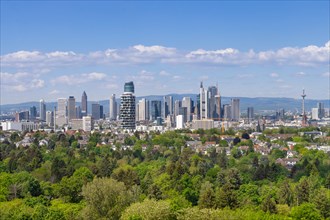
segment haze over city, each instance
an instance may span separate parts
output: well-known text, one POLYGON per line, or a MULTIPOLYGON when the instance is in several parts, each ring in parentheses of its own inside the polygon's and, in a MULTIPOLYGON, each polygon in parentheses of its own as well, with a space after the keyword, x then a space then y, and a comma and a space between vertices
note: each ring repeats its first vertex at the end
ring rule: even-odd
POLYGON ((88 93, 89 99, 94 101, 108 99, 112 93, 122 94, 125 81, 135 81, 135 95, 163 95, 173 93, 198 93, 199 84, 202 80, 207 85, 214 85, 218 82, 220 92, 222 96, 257 97, 282 97, 299 98, 304 87, 307 92, 307 99, 329 99, 329 1, 308 2, 304 1, 290 2, 240 2, 107 2, 103 1, 39 2, 1 1, 1 105, 6 104, 40 100, 55 101, 60 97, 74 96, 79 98, 84 90, 88 93))

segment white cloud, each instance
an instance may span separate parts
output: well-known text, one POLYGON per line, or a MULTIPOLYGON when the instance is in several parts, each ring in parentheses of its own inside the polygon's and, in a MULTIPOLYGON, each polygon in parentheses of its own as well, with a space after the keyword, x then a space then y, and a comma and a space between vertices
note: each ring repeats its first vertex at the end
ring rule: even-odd
POLYGON ((44 86, 44 80, 37 78, 39 77, 38 75, 25 72, 10 73, 6 72, 1 72, 1 86, 5 88, 6 90, 13 91, 21 92, 25 91, 29 89, 36 89, 43 88, 44 86))
POLYGON ((280 75, 276 73, 272 73, 271 72, 270 77, 274 78, 278 78, 279 76, 280 75))
POLYGON ((136 45, 132 47, 135 51, 141 54, 153 55, 166 56, 170 56, 176 53, 176 49, 174 48, 170 48, 162 46, 157 45, 153 46, 136 45))
POLYGON ((103 73, 93 72, 88 74, 83 74, 83 76, 85 76, 90 80, 101 80, 106 78, 106 74, 103 73))
POLYGON ((147 81, 152 81, 156 78, 154 78, 154 74, 145 70, 143 70, 136 75, 132 77, 134 80, 147 81))
POLYGON ((173 78, 174 80, 178 80, 183 78, 182 77, 178 75, 174 75, 173 78))
POLYGON ((19 92, 23 92, 27 90, 28 88, 25 86, 21 84, 20 85, 16 85, 11 87, 12 89, 13 90, 19 92))
POLYGON ((92 73, 87 73, 75 75, 63 75, 58 77, 51 80, 51 83, 54 85, 60 84, 73 85, 77 85, 89 82, 96 81, 106 80, 106 75, 105 73, 91 72, 92 73))
POLYGON ((48 94, 53 95, 55 95, 61 93, 57 90, 53 90, 48 94))
POLYGON ((275 50, 269 50, 256 52, 252 49, 245 52, 234 48, 230 48, 210 50, 201 49, 185 52, 174 48, 157 45, 147 46, 139 44, 125 49, 107 49, 103 51, 92 51, 86 54, 79 54, 72 51, 55 51, 46 53, 39 51, 19 51, 1 56, 1 65, 5 67, 39 67, 43 68, 58 67, 70 65, 75 65, 79 66, 83 65, 108 64, 124 64, 128 65, 132 64, 155 63, 187 63, 221 65, 244 65, 255 64, 272 63, 280 65, 287 65, 310 66, 324 64, 329 64, 329 59, 330 41, 322 46, 311 45, 304 47, 286 47, 275 50))
POLYGON ((306 76, 306 73, 304 72, 298 72, 294 74, 296 75, 294 76, 301 77, 306 76))
POLYGON ((31 83, 32 83, 31 86, 33 88, 43 88, 45 83, 44 80, 38 79, 33 79, 31 83))

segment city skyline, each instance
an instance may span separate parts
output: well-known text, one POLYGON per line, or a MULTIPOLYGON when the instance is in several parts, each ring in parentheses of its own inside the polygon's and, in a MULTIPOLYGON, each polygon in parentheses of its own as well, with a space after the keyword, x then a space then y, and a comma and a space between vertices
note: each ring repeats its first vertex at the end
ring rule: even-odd
POLYGON ((127 81, 134 81, 136 89, 135 96, 193 93, 197 94, 200 81, 210 86, 218 83, 221 96, 242 97, 280 97, 299 98, 304 87, 307 92, 307 99, 329 99, 329 38, 329 2, 215 2, 168 2, 147 3, 91 2, 6 2, 1 1, 1 105, 37 100, 53 101, 60 97, 81 97, 82 91, 86 90, 89 100, 108 100, 113 93, 119 95, 123 93, 122 85, 127 81), (74 7, 79 7, 79 11, 72 11, 74 7))

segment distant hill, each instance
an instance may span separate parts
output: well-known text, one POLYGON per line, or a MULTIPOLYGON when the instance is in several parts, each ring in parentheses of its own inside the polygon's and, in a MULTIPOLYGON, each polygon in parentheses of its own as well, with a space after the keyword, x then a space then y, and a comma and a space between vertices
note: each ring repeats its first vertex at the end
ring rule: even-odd
MULTIPOLYGON (((234 97, 240 99, 240 106, 241 112, 246 112, 247 107, 254 107, 255 112, 266 111, 271 111, 284 108, 287 111, 301 111, 302 101, 301 99, 285 98, 278 98, 258 97, 254 98, 240 97, 234 97)), ((11 112, 21 111, 25 110, 29 110, 30 107, 35 106, 39 109, 39 102, 24 102, 26 103, 12 104, 0 105, 1 114, 11 112)), ((306 111, 311 111, 311 108, 315 108, 318 102, 324 103, 324 108, 329 108, 330 100, 323 100, 305 99, 305 105, 306 111)), ((196 94, 168 94, 173 96, 173 100, 182 100, 183 97, 191 97, 192 101, 196 102, 196 94)), ((137 101, 145 97, 148 100, 163 100, 163 95, 151 95, 149 96, 145 96, 137 97, 136 100, 137 101)), ((97 102, 104 106, 104 112, 107 113, 109 112, 109 100, 101 100, 97 102)), ((53 110, 57 103, 55 102, 49 102, 45 104, 47 105, 47 110, 53 110)), ((222 105, 225 104, 229 104, 232 97, 222 97, 221 101, 222 105)), ((88 108, 91 109, 91 104, 96 103, 95 101, 91 102, 89 100, 88 104, 88 108)), ((80 105, 80 101, 75 104, 80 105)), ((117 103, 121 100, 117 99, 117 103)))

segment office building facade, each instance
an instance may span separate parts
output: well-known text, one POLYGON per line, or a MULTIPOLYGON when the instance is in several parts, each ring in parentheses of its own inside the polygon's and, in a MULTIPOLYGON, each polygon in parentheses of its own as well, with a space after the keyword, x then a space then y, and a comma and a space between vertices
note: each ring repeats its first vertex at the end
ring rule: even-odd
POLYGON ((121 127, 124 129, 134 130, 136 126, 135 117, 136 112, 135 107, 135 103, 134 86, 133 82, 126 82, 124 86, 124 92, 121 96, 120 111, 121 127))

